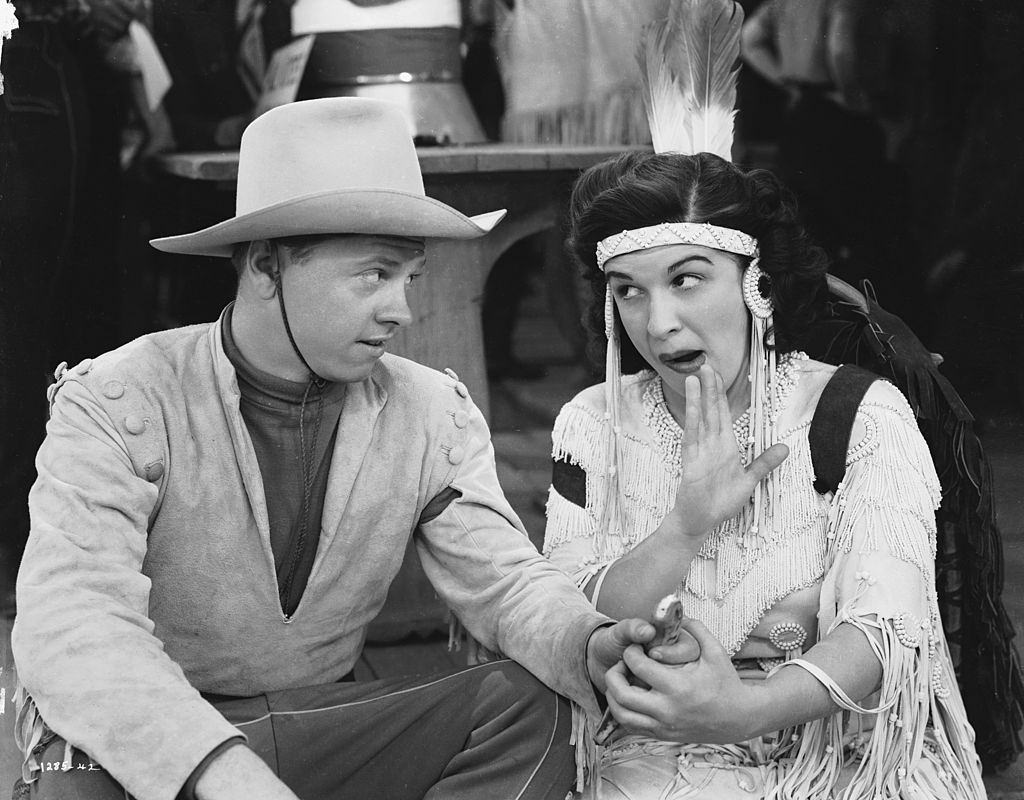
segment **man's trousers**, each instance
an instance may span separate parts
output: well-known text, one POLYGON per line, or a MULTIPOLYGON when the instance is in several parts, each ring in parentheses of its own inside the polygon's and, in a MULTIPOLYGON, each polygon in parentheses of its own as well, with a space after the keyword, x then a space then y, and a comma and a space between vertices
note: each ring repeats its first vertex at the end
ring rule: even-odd
MULTIPOLYGON (((565 800, 574 776, 574 760, 569 742, 571 717, 568 704, 515 663, 505 660, 430 677, 399 678, 363 683, 336 683, 214 703, 218 709, 248 737, 248 744, 302 800, 362 799, 401 800, 416 798, 565 800)), ((75 748, 69 769, 46 769, 64 762, 65 742, 58 737, 44 746, 37 757, 44 767, 27 796, 44 800, 119 800, 130 797, 104 769, 75 748)))

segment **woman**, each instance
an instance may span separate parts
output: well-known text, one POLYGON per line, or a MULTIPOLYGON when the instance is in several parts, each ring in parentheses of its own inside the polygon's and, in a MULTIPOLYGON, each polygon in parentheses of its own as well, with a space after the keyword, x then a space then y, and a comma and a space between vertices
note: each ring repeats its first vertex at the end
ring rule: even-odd
POLYGON ((627 154, 589 169, 576 185, 572 201, 572 246, 603 303, 594 302, 592 322, 604 320, 609 340, 608 381, 586 390, 564 407, 553 431, 555 465, 544 553, 577 581, 603 613, 649 617, 660 597, 677 592, 694 642, 692 662, 675 666, 634 648, 608 677, 610 707, 625 726, 597 756, 602 798, 984 798, 980 770, 938 617, 933 567, 939 482, 912 413, 900 392, 881 380, 871 385, 857 411, 850 438, 845 478, 836 493, 816 493, 808 436, 812 414, 835 368, 809 360, 797 347, 824 297, 826 264, 822 251, 809 244, 779 183, 766 171, 745 172, 714 154, 627 154), (781 465, 751 494, 751 486, 781 460, 781 465), (630 685, 627 669, 646 685, 630 685))

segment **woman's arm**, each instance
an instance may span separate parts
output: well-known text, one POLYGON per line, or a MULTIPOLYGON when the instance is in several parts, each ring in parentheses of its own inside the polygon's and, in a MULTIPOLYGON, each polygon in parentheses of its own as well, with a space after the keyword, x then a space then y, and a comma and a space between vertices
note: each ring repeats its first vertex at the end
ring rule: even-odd
MULTIPOLYGON (((638 646, 625 651, 624 662, 611 670, 607 677, 607 700, 616 717, 627 728, 663 740, 700 743, 735 743, 833 714, 839 709, 828 689, 805 669, 791 668, 779 670, 763 681, 742 681, 722 646, 700 622, 689 620, 683 624, 700 645, 700 659, 683 665, 659 664, 657 648, 648 656, 638 646), (628 683, 627 670, 648 684, 648 690, 628 683)), ((802 659, 823 671, 854 703, 864 699, 878 688, 883 670, 865 634, 852 625, 840 624, 831 634, 808 651, 802 659)))

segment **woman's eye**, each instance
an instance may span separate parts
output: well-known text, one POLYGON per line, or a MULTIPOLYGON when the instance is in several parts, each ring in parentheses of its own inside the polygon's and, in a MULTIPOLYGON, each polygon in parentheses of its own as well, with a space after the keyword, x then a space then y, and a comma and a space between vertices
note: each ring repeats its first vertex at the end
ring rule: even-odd
POLYGON ((639 294, 639 290, 637 287, 628 285, 620 285, 614 288, 615 293, 620 299, 627 300, 635 297, 639 294))
POLYGON ((673 281, 674 285, 681 288, 688 289, 692 288, 698 284, 701 280, 700 276, 693 274, 684 274, 676 277, 673 281))

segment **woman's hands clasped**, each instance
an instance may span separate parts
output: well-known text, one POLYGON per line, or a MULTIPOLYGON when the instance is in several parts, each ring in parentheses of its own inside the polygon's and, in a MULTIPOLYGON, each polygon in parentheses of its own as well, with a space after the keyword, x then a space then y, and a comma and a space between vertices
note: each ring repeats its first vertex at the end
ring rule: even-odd
POLYGON ((669 515, 686 535, 700 537, 722 522, 738 513, 750 498, 757 484, 784 461, 789 452, 784 444, 774 444, 745 468, 740 460, 726 393, 721 376, 705 363, 696 376, 687 376, 685 383, 685 413, 683 424, 681 475, 674 508, 669 515))

